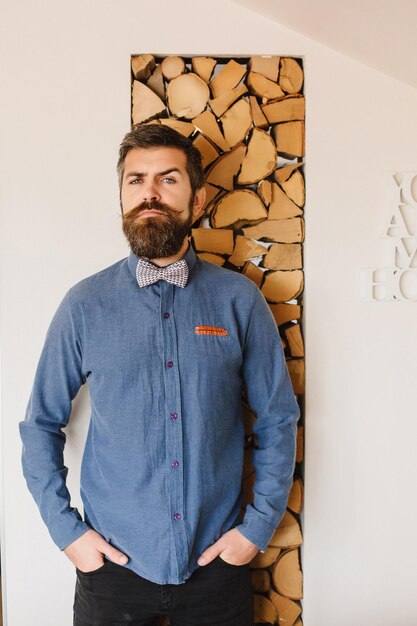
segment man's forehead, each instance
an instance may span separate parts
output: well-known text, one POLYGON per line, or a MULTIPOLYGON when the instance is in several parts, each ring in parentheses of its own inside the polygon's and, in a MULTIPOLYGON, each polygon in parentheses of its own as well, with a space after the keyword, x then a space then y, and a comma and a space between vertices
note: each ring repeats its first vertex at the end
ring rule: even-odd
POLYGON ((131 149, 126 156, 125 163, 125 170, 129 166, 134 165, 137 169, 142 163, 144 167, 149 167, 165 169, 171 166, 186 171, 186 156, 182 150, 174 147, 163 147, 141 148, 137 147, 131 149))

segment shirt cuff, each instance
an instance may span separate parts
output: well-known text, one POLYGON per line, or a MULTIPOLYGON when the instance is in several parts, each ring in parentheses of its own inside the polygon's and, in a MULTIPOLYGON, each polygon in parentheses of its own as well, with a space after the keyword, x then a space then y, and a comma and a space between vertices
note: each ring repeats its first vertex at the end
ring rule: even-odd
POLYGON ((247 505, 246 511, 242 524, 235 526, 245 537, 258 547, 261 552, 265 552, 268 545, 276 530, 278 523, 273 525, 267 523, 257 514, 251 505, 247 505))
POLYGON ((51 526, 48 529, 51 536, 54 542, 61 551, 79 538, 89 530, 91 530, 91 527, 83 521, 77 518, 77 516, 72 516, 65 520, 65 525, 61 519, 59 525, 51 526))

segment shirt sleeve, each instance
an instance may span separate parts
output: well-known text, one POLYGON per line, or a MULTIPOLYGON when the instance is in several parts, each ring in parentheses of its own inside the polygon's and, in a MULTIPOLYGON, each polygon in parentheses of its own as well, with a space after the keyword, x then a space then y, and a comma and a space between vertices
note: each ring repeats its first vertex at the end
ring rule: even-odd
POLYGON ((50 324, 37 368, 35 378, 24 421, 19 422, 20 435, 23 443, 22 454, 22 469, 29 489, 39 508, 42 517, 53 540, 61 550, 84 534, 90 528, 82 519, 78 510, 70 505, 70 495, 66 485, 68 469, 64 464, 64 450, 66 435, 62 430, 68 423, 71 410, 71 403, 83 383, 81 342, 75 327, 71 311, 70 290, 65 296, 58 308, 50 324))
POLYGON ((244 517, 237 529, 263 552, 266 548, 285 512, 288 497, 292 484, 295 465, 296 437, 296 426, 300 414, 288 372, 278 329, 272 313, 262 293, 257 288, 245 339, 243 366, 243 377, 247 393, 247 399, 251 408, 257 415, 253 429, 257 440, 257 447, 253 451, 253 460, 256 476, 253 502, 247 505, 244 517))

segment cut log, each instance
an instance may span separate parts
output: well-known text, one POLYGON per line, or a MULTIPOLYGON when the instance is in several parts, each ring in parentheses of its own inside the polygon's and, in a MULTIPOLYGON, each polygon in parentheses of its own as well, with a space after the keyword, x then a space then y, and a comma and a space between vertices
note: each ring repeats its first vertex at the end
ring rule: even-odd
POLYGON ((252 591, 257 592, 266 593, 270 588, 271 584, 270 575, 268 571, 264 569, 251 569, 251 581, 252 591))
POLYGON ((146 85, 155 93, 165 102, 166 100, 166 96, 161 67, 161 65, 158 65, 148 80, 147 79, 146 85))
POLYGON ((167 92, 167 96, 170 112, 179 118, 184 117, 187 119, 193 119, 204 110, 208 101, 210 93, 207 85, 197 74, 191 73, 187 73, 172 79, 168 85, 167 92))
POLYGON ((269 304, 269 306, 277 324, 279 326, 294 320, 299 320, 301 315, 301 306, 292 304, 269 304))
POLYGON ((272 576, 276 588, 281 595, 294 600, 300 600, 302 597, 302 574, 300 567, 298 549, 290 550, 282 554, 274 566, 272 576))
POLYGON ((199 252, 198 255, 199 258, 206 261, 220 266, 224 265, 225 261, 225 258, 220 255, 208 252, 199 252))
POLYGON ((249 103, 243 98, 228 109, 220 119, 222 125, 225 138, 230 147, 234 147, 245 139, 252 125, 252 118, 249 103))
POLYGON ((237 267, 242 267, 246 261, 255 257, 267 254, 267 249, 263 246, 250 239, 244 237, 240 235, 237 235, 235 243, 235 247, 228 261, 237 267))
POLYGON ((300 121, 296 121, 292 122, 286 122, 276 125, 273 130, 275 140, 277 147, 278 153, 291 157, 300 157, 304 156, 305 148, 305 137, 304 122, 300 121))
POLYGON ((289 93, 295 93, 300 92, 301 88, 302 88, 304 75, 303 70, 299 63, 294 58, 283 57, 285 58, 281 58, 279 78, 279 83, 283 90, 289 93))
POLYGON ((225 194, 226 192, 223 190, 218 189, 219 193, 216 196, 207 206, 204 211, 205 215, 205 217, 209 218, 217 203, 225 194))
POLYGON ((287 359, 287 365, 295 395, 296 394, 304 395, 304 359, 287 359))
POLYGON ((274 173, 274 177, 277 183, 281 184, 287 180, 295 170, 303 166, 304 164, 303 162, 299 162, 294 164, 289 165, 276 169, 274 173))
POLYGON ((200 133, 193 141, 194 146, 199 150, 202 157, 202 165, 203 169, 204 169, 219 157, 219 153, 213 144, 208 140, 200 133))
POLYGON ((303 240, 304 232, 304 223, 301 218, 295 217, 297 218, 272 220, 268 219, 254 226, 243 228, 243 236, 259 240, 264 240, 268 242, 293 243, 300 242, 303 240))
POLYGON ((256 265, 249 261, 243 266, 242 273, 246 276, 251 280, 260 288, 263 278, 264 272, 256 265))
POLYGON ((286 510, 279 526, 272 537, 269 545, 272 546, 282 548, 294 548, 299 546, 302 544, 303 540, 299 523, 293 514, 292 514, 286 510))
POLYGON ((214 185, 230 191, 234 188, 234 179, 240 169, 246 150, 246 146, 242 144, 237 146, 230 152, 220 157, 211 167, 206 176, 206 181, 214 185))
POLYGON ((242 415, 245 435, 249 435, 253 433, 254 424, 256 420, 256 416, 249 406, 242 402, 242 415))
POLYGON ((170 127, 187 137, 188 137, 196 130, 193 124, 189 122, 180 121, 175 118, 162 118, 158 121, 162 124, 170 127))
POLYGON ((242 406, 243 410, 247 410, 252 412, 250 405, 246 396, 246 390, 244 386, 242 388, 242 406))
POLYGON ((288 499, 287 507, 292 511, 299 514, 303 507, 303 484, 301 479, 296 479, 293 483, 288 499))
POLYGON ((259 96, 262 100, 264 102, 285 96, 285 94, 280 87, 274 82, 255 72, 249 72, 247 78, 246 83, 251 94, 259 96))
POLYGON ((133 74, 136 80, 144 81, 148 80, 156 65, 155 59, 153 55, 147 54, 142 55, 132 55, 131 60, 131 65, 133 74))
POLYGON ((258 195, 252 191, 247 189, 232 191, 223 196, 217 204, 211 215, 212 226, 215 228, 224 228, 232 225, 236 228, 241 228, 243 224, 260 221, 266 218, 266 209, 258 195))
POLYGON ((265 131, 258 128, 254 128, 249 140, 248 145, 247 152, 243 160, 241 170, 237 179, 238 184, 245 185, 249 185, 258 182, 269 175, 275 170, 277 157, 275 145, 270 135, 265 131))
POLYGON ((267 129, 269 125, 267 120, 261 109, 255 96, 249 96, 249 99, 253 124, 255 126, 263 129, 267 129))
POLYGON ((170 626, 170 620, 168 616, 166 615, 159 615, 157 619, 156 626, 170 626))
POLYGON ((278 185, 277 183, 272 183, 272 199, 270 205, 269 204, 268 219, 272 220, 289 218, 298 216, 303 214, 302 209, 293 202, 278 185))
POLYGON ((253 498, 254 496, 253 492, 254 486, 256 479, 256 475, 254 471, 251 475, 242 480, 242 505, 244 508, 248 504, 253 502, 253 498))
POLYGON ((276 608, 279 619, 279 623, 283 626, 293 626, 300 615, 302 610, 301 606, 294 601, 279 594, 271 588, 268 593, 270 599, 276 608))
POLYGON ((293 270, 302 269, 302 261, 301 244, 292 244, 274 243, 269 247, 268 251, 263 260, 263 267, 274 270, 293 270))
POLYGON ((303 96, 298 94, 295 96, 288 96, 277 101, 269 103, 263 106, 262 107, 262 111, 270 124, 272 124, 289 121, 300 120, 305 120, 305 101, 303 96))
POLYGON ((299 324, 294 324, 289 327, 285 329, 285 335, 290 352, 292 357, 304 357, 304 347, 303 340, 299 324))
POLYGON ((144 122, 160 114, 165 113, 166 109, 164 102, 148 87, 144 84, 136 80, 133 81, 132 98, 132 121, 134 125, 140 123, 144 122))
POLYGON ((227 109, 239 98, 243 95, 247 93, 247 89, 246 85, 242 84, 234 89, 227 92, 217 98, 209 100, 209 104, 211 108, 214 113, 218 118, 222 116, 227 109))
POLYGON ((288 197, 296 204, 300 207, 303 207, 305 203, 305 184, 303 174, 297 169, 287 180, 281 183, 281 187, 288 197))
POLYGON ((206 199, 204 205, 204 211, 208 206, 221 192, 218 187, 216 187, 207 182, 205 183, 206 193, 206 199))
POLYGON ((277 613, 275 607, 271 601, 266 597, 257 593, 253 593, 253 600, 254 622, 257 623, 264 623, 275 624, 277 617, 277 613))
MULTIPOLYGON (((304 458, 304 428, 301 426, 297 426, 297 437, 296 462, 301 463, 304 458)), ((295 385, 292 376, 291 377, 295 393, 304 394, 304 379, 299 381, 300 386, 303 385, 302 391, 295 391, 296 386, 295 385)), ((297 362, 295 361, 287 361, 287 365, 292 362, 297 362)), ((304 373, 304 367, 303 370, 304 373)), ((290 373, 291 376, 291 370, 290 373)))
POLYGON ((300 270, 294 270, 292 271, 269 271, 266 273, 264 282, 261 290, 265 298, 268 300, 276 303, 289 301, 299 296, 303 288, 303 272, 300 270))
POLYGON ((176 56, 167 56, 162 60, 161 67, 162 73, 166 80, 169 81, 179 76, 185 72, 186 68, 184 60, 180 57, 176 56))
POLYGON ((227 229, 201 228, 196 229, 192 229, 192 235, 196 251, 204 251, 230 255, 233 251, 234 245, 234 241, 233 230, 227 229))
POLYGON ((193 71, 198 75, 207 83, 208 83, 210 79, 217 62, 213 58, 207 57, 193 57, 192 60, 192 67, 193 71))
POLYGON ((224 67, 210 82, 210 87, 213 98, 217 98, 223 95, 227 92, 235 88, 246 74, 246 70, 245 66, 238 63, 232 59, 224 67))
POLYGON ((242 474, 243 478, 244 479, 248 477, 254 473, 253 458, 253 448, 246 448, 244 451, 244 457, 243 470, 242 474))
POLYGON ((278 78, 279 67, 280 57, 276 56, 254 56, 249 59, 248 66, 249 71, 257 73, 262 75, 272 81, 277 82, 278 78))
POLYGON ((267 207, 268 207, 272 199, 272 183, 268 180, 262 180, 258 185, 257 191, 262 200, 267 207))
POLYGON ((198 222, 200 221, 203 216, 205 216, 206 211, 204 207, 202 207, 199 211, 197 215, 193 215, 191 218, 191 222, 192 226, 196 227, 198 222))
POLYGON ((278 557, 281 551, 279 547, 272 546, 268 546, 264 553, 258 552, 254 558, 250 563, 250 568, 264 568, 268 567, 274 563, 278 557))
POLYGON ((214 115, 211 111, 207 109, 193 119, 194 126, 223 151, 226 152, 230 150, 230 148, 221 131, 214 115))

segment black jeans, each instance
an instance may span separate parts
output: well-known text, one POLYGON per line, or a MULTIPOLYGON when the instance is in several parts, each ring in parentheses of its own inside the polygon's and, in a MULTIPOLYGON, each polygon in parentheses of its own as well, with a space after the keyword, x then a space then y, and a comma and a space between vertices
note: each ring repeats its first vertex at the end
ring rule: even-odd
POLYGON ((253 597, 250 578, 250 570, 248 565, 237 566, 229 564, 218 557, 207 565, 198 568, 185 583, 160 585, 146 580, 128 568, 107 561, 97 570, 87 573, 77 572, 74 606, 74 619, 73 626, 154 626, 159 615, 168 615, 172 626, 254 626, 253 597))

